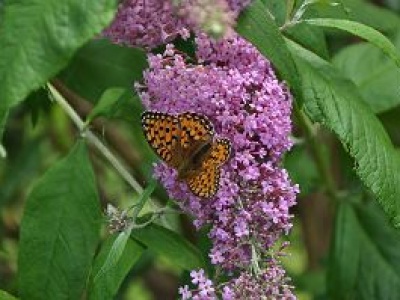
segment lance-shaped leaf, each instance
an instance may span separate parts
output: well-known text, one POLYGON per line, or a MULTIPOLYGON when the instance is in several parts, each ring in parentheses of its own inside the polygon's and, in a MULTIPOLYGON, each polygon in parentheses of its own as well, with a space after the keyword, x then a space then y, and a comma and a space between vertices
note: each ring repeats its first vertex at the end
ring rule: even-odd
POLYGON ((316 26, 334 28, 346 31, 362 38, 368 41, 374 45, 379 48, 393 60, 400 68, 400 54, 390 40, 378 31, 370 27, 360 23, 348 20, 334 19, 328 19, 318 18, 316 19, 309 19, 302 21, 308 24, 316 26))
POLYGON ((93 170, 92 170, 85 145, 81 141, 74 148, 68 156, 59 162, 46 172, 33 189, 27 200, 21 226, 21 235, 18 265, 19 281, 19 294, 22 299, 81 299, 99 237, 99 232, 101 221, 101 214, 93 170))
POLYGON ((89 299, 98 300, 103 300, 113 299, 117 292, 122 282, 133 266, 139 259, 145 249, 144 247, 136 242, 132 239, 128 239, 124 245, 123 250, 116 263, 103 273, 100 273, 104 266, 113 248, 115 248, 115 242, 116 238, 110 236, 104 243, 98 255, 95 260, 92 275, 103 274, 96 279, 98 280, 92 278, 90 287, 88 291, 89 299))

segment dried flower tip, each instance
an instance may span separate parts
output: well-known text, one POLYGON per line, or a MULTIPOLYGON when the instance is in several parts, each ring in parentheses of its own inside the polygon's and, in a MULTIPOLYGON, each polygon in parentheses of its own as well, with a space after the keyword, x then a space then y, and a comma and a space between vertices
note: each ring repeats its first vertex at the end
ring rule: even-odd
POLYGON ((131 221, 127 214, 125 210, 120 210, 111 204, 108 204, 105 213, 107 219, 109 232, 112 234, 118 232, 123 232, 131 223, 131 221))

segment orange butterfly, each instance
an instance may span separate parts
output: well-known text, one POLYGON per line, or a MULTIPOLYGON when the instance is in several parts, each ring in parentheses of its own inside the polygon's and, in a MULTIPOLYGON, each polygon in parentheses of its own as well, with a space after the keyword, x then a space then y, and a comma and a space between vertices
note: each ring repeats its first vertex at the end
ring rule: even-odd
POLYGON ((178 178, 185 181, 192 192, 198 196, 208 198, 213 196, 218 191, 220 178, 220 167, 228 160, 231 150, 231 142, 227 139, 219 138, 213 139, 215 133, 213 125, 206 116, 195 113, 187 112, 177 115, 173 115, 159 112, 145 111, 142 116, 142 126, 146 140, 163 161, 178 171, 178 178))

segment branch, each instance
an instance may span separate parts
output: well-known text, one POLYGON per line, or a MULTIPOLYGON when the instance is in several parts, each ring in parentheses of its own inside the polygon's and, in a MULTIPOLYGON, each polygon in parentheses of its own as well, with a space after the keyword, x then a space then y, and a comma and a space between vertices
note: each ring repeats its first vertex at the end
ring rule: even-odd
POLYGON ((84 138, 101 152, 104 156, 113 166, 122 177, 136 192, 141 193, 143 190, 142 186, 137 182, 120 162, 116 157, 104 144, 96 135, 87 128, 81 118, 57 90, 52 84, 48 83, 47 86, 53 98, 61 107, 67 114, 75 124, 81 132, 81 136, 84 138))

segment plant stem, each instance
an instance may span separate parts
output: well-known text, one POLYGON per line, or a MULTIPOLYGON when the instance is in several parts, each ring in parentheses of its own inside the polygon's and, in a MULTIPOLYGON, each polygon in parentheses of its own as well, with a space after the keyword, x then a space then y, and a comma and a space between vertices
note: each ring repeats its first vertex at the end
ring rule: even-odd
POLYGON ((153 177, 141 195, 134 209, 133 214, 133 223, 136 224, 136 220, 147 201, 152 193, 156 187, 157 183, 157 182, 153 177))
POLYGON ((326 161, 324 152, 318 139, 314 128, 309 118, 305 114, 302 110, 300 110, 295 104, 294 111, 300 126, 304 132, 309 145, 313 153, 319 173, 325 184, 326 192, 329 197, 333 200, 338 200, 338 194, 334 179, 329 169, 329 166, 326 161))
POLYGON ((137 182, 120 162, 116 157, 104 144, 85 124, 81 118, 57 90, 52 84, 48 83, 47 86, 50 92, 52 97, 60 106, 67 114, 75 124, 81 132, 82 137, 83 137, 94 146, 96 147, 113 166, 122 177, 135 191, 139 193, 143 192, 142 186, 137 182))

